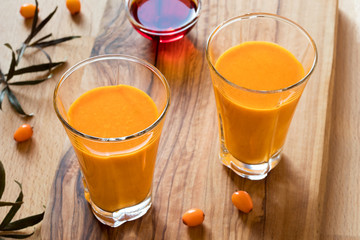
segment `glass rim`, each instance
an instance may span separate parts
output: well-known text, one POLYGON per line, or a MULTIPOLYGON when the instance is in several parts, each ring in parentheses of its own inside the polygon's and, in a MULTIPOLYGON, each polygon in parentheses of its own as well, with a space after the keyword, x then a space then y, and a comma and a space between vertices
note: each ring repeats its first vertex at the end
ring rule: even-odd
POLYGON ((210 34, 207 40, 206 44, 206 48, 205 52, 207 61, 211 69, 225 82, 233 87, 255 93, 268 94, 278 93, 287 91, 300 85, 306 81, 310 76, 313 72, 317 63, 318 58, 318 54, 317 49, 315 42, 310 35, 305 29, 295 22, 289 19, 276 14, 267 13, 259 12, 254 13, 249 13, 231 18, 219 24, 210 34), (220 74, 215 67, 211 61, 209 51, 209 47, 212 40, 219 31, 224 27, 234 22, 244 20, 253 19, 256 18, 269 18, 284 22, 294 27, 304 34, 311 44, 314 51, 314 59, 311 67, 304 77, 295 83, 291 85, 284 88, 272 90, 257 90, 244 87, 236 84, 230 81, 220 74))
POLYGON ((57 116, 63 125, 69 130, 73 133, 87 139, 96 141, 107 142, 118 142, 135 138, 141 136, 154 129, 163 120, 170 105, 170 88, 168 83, 164 75, 154 66, 146 61, 136 57, 128 55, 120 54, 107 54, 103 55, 99 55, 85 59, 77 63, 64 72, 60 79, 56 84, 53 96, 53 105, 57 116), (77 70, 87 65, 96 62, 103 60, 125 60, 125 61, 137 63, 150 70, 157 78, 161 80, 166 90, 167 99, 166 104, 163 110, 156 120, 152 124, 146 128, 133 134, 125 136, 119 137, 105 138, 101 137, 97 137, 83 133, 74 128, 64 119, 57 106, 58 101, 57 100, 58 92, 61 86, 70 75, 77 70))
POLYGON ((194 18, 190 21, 185 23, 179 27, 171 30, 156 30, 146 27, 137 21, 136 21, 134 17, 130 14, 129 3, 131 3, 135 0, 124 0, 125 4, 125 9, 126 15, 131 24, 132 24, 138 28, 142 31, 146 33, 158 36, 169 36, 174 35, 180 32, 193 26, 197 21, 200 15, 202 6, 201 1, 202 0, 196 0, 197 6, 197 7, 194 18))

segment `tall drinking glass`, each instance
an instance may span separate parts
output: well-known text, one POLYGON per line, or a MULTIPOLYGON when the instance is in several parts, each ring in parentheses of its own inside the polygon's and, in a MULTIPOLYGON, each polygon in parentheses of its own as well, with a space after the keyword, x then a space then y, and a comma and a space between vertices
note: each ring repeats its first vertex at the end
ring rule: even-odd
MULTIPOLYGON (((206 56, 210 70, 216 101, 219 124, 220 148, 220 158, 223 164, 239 175, 248 179, 257 180, 265 178, 270 170, 278 164, 289 127, 298 101, 310 76, 314 69, 317 61, 317 52, 315 43, 308 33, 297 24, 283 17, 265 13, 252 13, 230 19, 224 22, 214 29, 208 39, 206 49, 206 56), (295 59, 302 70, 302 75, 293 83, 276 87, 275 82, 270 81, 270 75, 276 75, 276 82, 280 82, 288 76, 295 73, 291 70, 286 74, 276 69, 260 79, 265 84, 255 87, 251 87, 253 79, 251 71, 257 72, 266 66, 261 62, 254 64, 250 61, 258 61, 257 54, 259 47, 274 50, 283 49, 280 55, 284 52, 295 59), (240 66, 231 66, 235 61, 224 62, 224 59, 232 54, 231 58, 236 59, 239 55, 230 53, 229 49, 240 48, 247 50, 246 54, 254 56, 254 58, 246 58, 240 66), (225 77, 222 70, 228 67, 233 67, 232 72, 227 72, 225 77), (237 82, 247 83, 241 85, 237 82)), ((275 60, 279 70, 287 69, 291 62, 280 63, 270 54, 266 60, 270 64, 275 60)))
MULTIPOLYGON (((75 65, 65 72, 56 86, 53 100, 56 113, 64 127, 77 156, 83 178, 85 197, 90 204, 94 214, 99 221, 112 227, 116 227, 127 221, 136 219, 144 215, 152 205, 152 183, 159 141, 166 113, 170 103, 170 92, 168 84, 161 72, 149 63, 134 57, 123 55, 104 55, 87 59, 75 65), (112 125, 127 130, 128 127, 144 120, 139 118, 130 119, 128 112, 112 116, 111 111, 118 110, 129 103, 133 104, 130 108, 139 111, 150 111, 145 104, 145 100, 151 103, 154 110, 153 118, 145 127, 134 133, 125 136, 111 135, 114 133, 107 133, 106 137, 98 136, 102 134, 91 135, 80 130, 85 123, 91 125, 97 119, 108 115, 115 120, 104 119, 104 125, 112 125), (74 105, 81 99, 81 105, 93 101, 95 105, 101 101, 101 106, 89 108, 86 115, 80 114, 81 120, 73 124, 71 117, 74 111, 85 111, 85 106, 74 105), (127 99, 122 106, 113 107, 118 102, 109 100, 102 100, 111 95, 114 91, 118 91, 114 96, 123 96, 127 99), (108 93, 94 90, 103 90, 110 89, 108 93), (123 119, 127 119, 123 124, 123 119)), ((100 126, 106 128, 112 129, 111 126, 100 126)))

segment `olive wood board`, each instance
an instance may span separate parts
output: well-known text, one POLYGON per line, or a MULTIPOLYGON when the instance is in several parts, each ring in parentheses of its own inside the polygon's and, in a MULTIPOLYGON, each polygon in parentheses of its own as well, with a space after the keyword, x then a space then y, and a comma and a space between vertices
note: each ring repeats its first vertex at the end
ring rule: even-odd
POLYGON ((42 226, 41 234, 43 239, 317 239, 321 238, 321 222, 328 154, 329 105, 332 97, 334 48, 336 35, 337 0, 301 1, 265 0, 224 1, 212 0, 202 1, 202 12, 198 23, 185 38, 174 43, 162 44, 145 39, 134 30, 126 18, 123 3, 119 1, 109 0, 104 12, 100 30, 93 47, 92 55, 115 53, 120 53, 137 56, 148 61, 157 67, 166 77, 171 89, 171 104, 164 127, 159 149, 153 184, 153 205, 147 214, 138 220, 126 223, 117 228, 106 227, 95 219, 88 204, 84 198, 81 177, 75 155, 68 143, 56 173, 42 226), (318 64, 301 98, 291 125, 281 162, 264 180, 252 181, 241 178, 222 165, 218 159, 218 130, 215 101, 209 71, 205 57, 206 40, 212 30, 220 23, 228 18, 250 12, 270 12, 290 18, 308 30, 317 44, 319 56, 318 64), (250 214, 243 214, 234 207, 231 201, 231 194, 237 190, 246 190, 253 197, 254 209, 250 214), (189 228, 182 223, 181 216, 188 209, 194 207, 201 208, 205 213, 205 221, 201 226, 189 228))

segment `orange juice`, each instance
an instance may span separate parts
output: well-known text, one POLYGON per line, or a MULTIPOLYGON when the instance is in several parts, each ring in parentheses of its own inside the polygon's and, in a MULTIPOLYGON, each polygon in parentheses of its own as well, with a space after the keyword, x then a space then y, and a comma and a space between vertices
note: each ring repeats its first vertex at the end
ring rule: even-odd
MULTIPOLYGON (((258 164, 266 162, 282 149, 293 114, 305 83, 300 89, 292 91, 280 91, 282 89, 298 83, 305 75, 302 64, 286 49, 274 43, 259 41, 249 41, 230 48, 219 57, 215 65, 216 70, 226 79, 240 88, 224 82, 214 83, 214 87, 221 129, 224 145, 231 155, 241 162, 249 164, 258 164)), ((229 165, 228 161, 223 164, 229 165)))
MULTIPOLYGON (((160 134, 161 126, 158 126, 151 131, 140 136, 117 142, 93 140, 82 138, 68 131, 80 164, 92 202, 103 210, 111 212, 140 203, 147 197, 151 191, 152 180, 160 134)), ((116 85, 96 88, 85 93, 72 103, 68 111, 69 124, 82 133, 99 138, 115 138, 129 136, 145 129, 155 122, 159 115, 156 105, 146 93, 134 87, 126 85, 116 85)))

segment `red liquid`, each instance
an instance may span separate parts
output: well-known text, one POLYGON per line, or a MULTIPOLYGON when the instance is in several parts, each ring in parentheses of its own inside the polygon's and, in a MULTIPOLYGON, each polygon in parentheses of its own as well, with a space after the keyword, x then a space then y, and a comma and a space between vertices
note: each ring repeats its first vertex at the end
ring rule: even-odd
POLYGON ((148 39, 157 40, 161 42, 171 42, 180 39, 192 28, 196 21, 192 21, 198 16, 196 12, 198 7, 196 3, 192 0, 134 0, 129 8, 131 16, 140 24, 145 28, 142 28, 133 24, 134 28, 142 35, 148 39))

